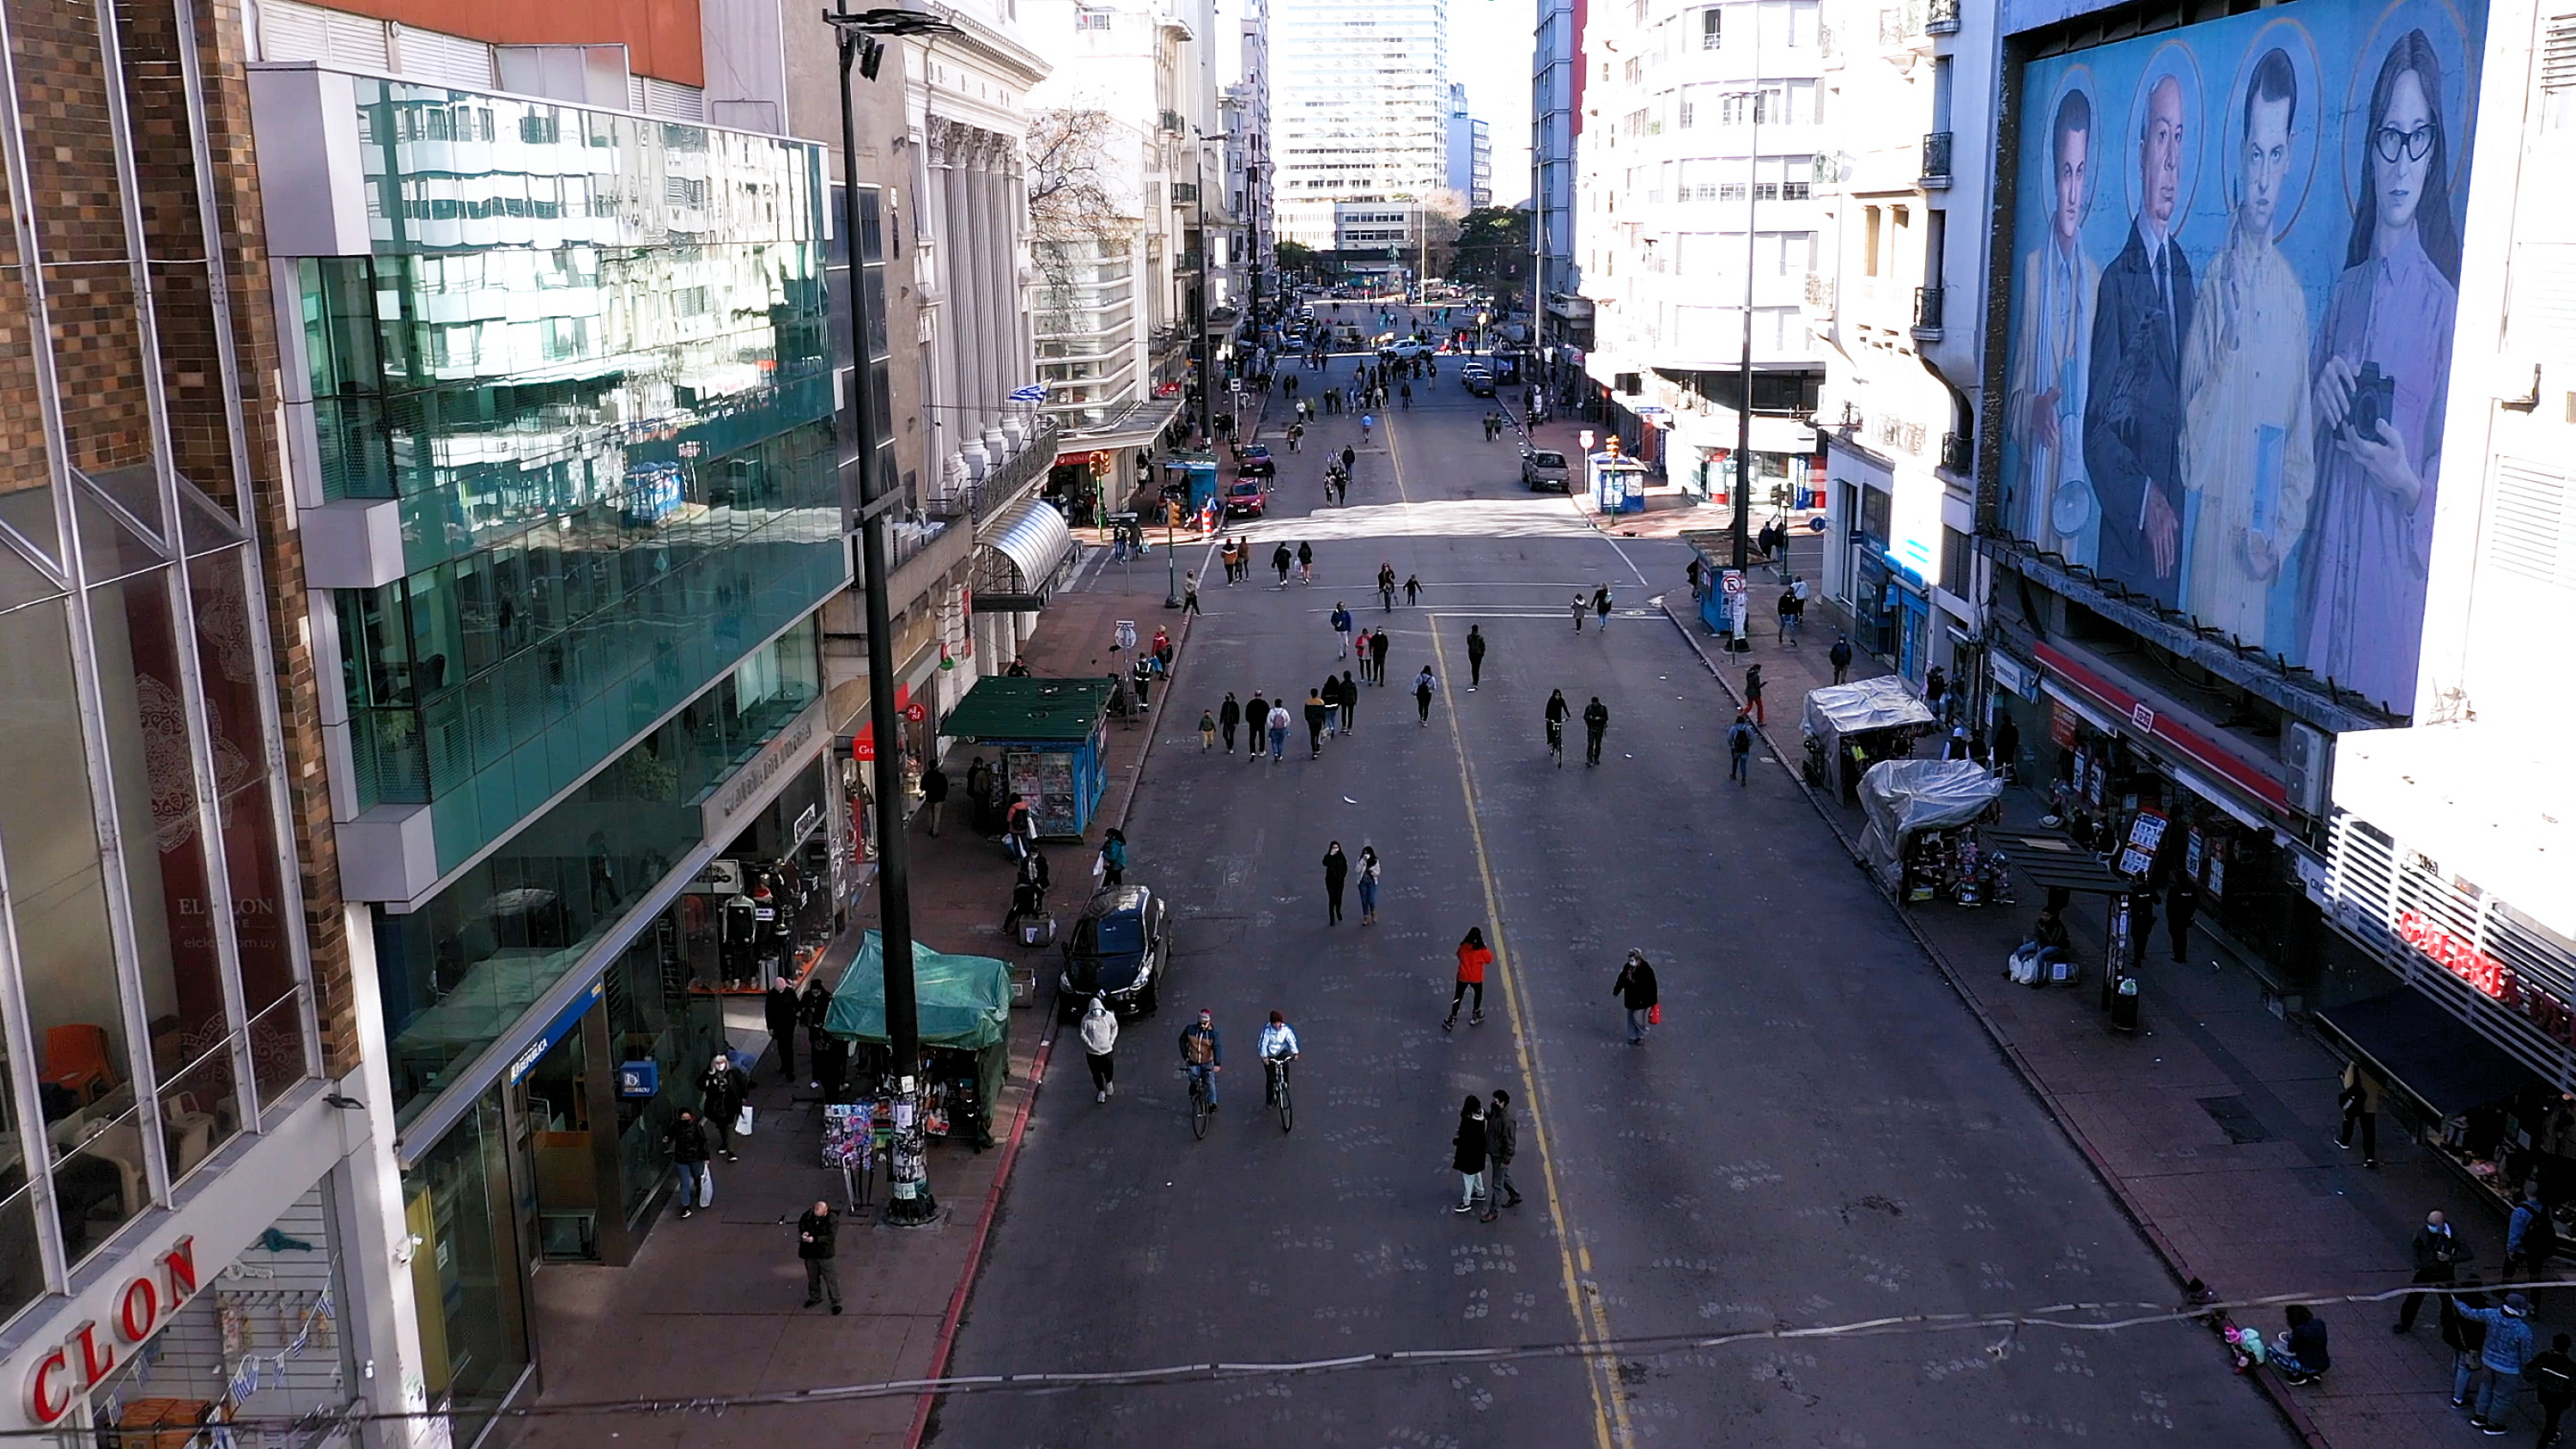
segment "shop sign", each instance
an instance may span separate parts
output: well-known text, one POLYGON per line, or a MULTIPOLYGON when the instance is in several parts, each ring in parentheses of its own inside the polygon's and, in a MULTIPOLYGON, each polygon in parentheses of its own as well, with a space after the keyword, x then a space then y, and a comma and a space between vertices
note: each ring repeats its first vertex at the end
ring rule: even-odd
POLYGON ((81 1323, 60 1345, 34 1363, 27 1380, 25 1404, 31 1421, 40 1427, 59 1423, 79 1400, 106 1379, 121 1362, 117 1345, 140 1346, 197 1291, 199 1281, 191 1237, 182 1237, 160 1258, 160 1273, 137 1276, 117 1295, 112 1323, 104 1328, 94 1320, 81 1323))
POLYGON ((2134 820, 2116 867, 2121 874, 2144 877, 2151 868, 2168 826, 2168 818, 2157 810, 2141 810, 2134 820))
POLYGON ((2009 692, 2032 702, 2038 698, 2038 680, 2036 672, 2017 659, 1999 649, 1989 651, 1989 669, 1995 681, 2009 692))
POLYGON ((2412 911, 2400 911, 2394 922, 2396 934, 2428 959, 2469 984, 2474 989, 2530 1020, 2555 1042, 2576 1043, 2576 1015, 2567 1004, 2529 984, 2513 968, 2412 911))
POLYGON ((737 816, 748 809, 811 744, 822 712, 822 701, 818 698, 785 727, 709 799, 705 805, 702 839, 729 839, 738 832, 737 816))
POLYGON ((590 988, 560 1013, 544 1032, 511 1062, 505 1080, 514 1085, 523 1079, 550 1049, 576 1028, 589 1009, 603 997, 604 985, 595 981, 590 988))
POLYGON ((821 809, 818 805, 809 805, 800 813, 790 834, 790 849, 801 845, 821 823, 821 809))

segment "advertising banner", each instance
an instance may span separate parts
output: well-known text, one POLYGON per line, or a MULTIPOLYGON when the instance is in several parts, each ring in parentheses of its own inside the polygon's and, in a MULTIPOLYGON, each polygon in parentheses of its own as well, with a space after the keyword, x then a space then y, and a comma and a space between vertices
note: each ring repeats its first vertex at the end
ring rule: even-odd
POLYGON ((2016 215, 2001 520, 2009 532, 2403 714, 2412 710, 2449 374, 2484 6, 2429 0, 2310 0, 2034 61, 2020 75, 2025 123, 2015 170, 2016 215))

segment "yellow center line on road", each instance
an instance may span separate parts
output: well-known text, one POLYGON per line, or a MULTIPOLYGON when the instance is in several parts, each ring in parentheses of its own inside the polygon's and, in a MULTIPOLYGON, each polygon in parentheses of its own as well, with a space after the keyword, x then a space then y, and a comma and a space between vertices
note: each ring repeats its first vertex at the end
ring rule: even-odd
MULTIPOLYGON (((1458 697, 1453 688, 1447 715, 1489 926, 1489 942, 1506 1017, 1513 1025, 1514 1047, 1528 1111, 1532 1147, 1540 1165, 1547 1209, 1555 1228, 1562 1280, 1584 1355, 1595 1412, 1597 1449, 1625 1449, 1635 1443, 1617 1365, 1601 1347, 1613 1339, 1604 1305, 1590 1278, 1590 1256, 1564 1207, 1549 1142, 1535 1031, 1524 1017, 1519 986, 1503 928, 1499 894, 1480 820, 1480 807, 1455 703, 1458 697)), ((1391 462, 1400 500, 1409 507, 1401 452, 1392 426, 1387 431, 1391 462)), ((1429 631, 1440 677, 1453 678, 1437 629, 1429 631)))

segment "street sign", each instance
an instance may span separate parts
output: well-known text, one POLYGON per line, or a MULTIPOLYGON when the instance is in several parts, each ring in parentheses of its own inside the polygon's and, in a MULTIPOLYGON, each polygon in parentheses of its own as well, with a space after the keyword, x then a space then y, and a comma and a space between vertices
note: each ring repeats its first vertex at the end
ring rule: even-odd
POLYGON ((1741 571, 1729 569, 1723 572, 1723 590, 1730 594, 1740 594, 1747 591, 1748 583, 1746 575, 1741 571))

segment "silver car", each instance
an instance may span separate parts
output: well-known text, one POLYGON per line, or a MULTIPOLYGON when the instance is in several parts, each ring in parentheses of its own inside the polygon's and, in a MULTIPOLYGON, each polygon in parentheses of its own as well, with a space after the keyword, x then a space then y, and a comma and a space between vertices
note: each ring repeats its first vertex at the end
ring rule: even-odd
POLYGON ((1521 466, 1522 482, 1531 490, 1570 493, 1570 467, 1565 454, 1556 451, 1531 449, 1523 452, 1521 466))

